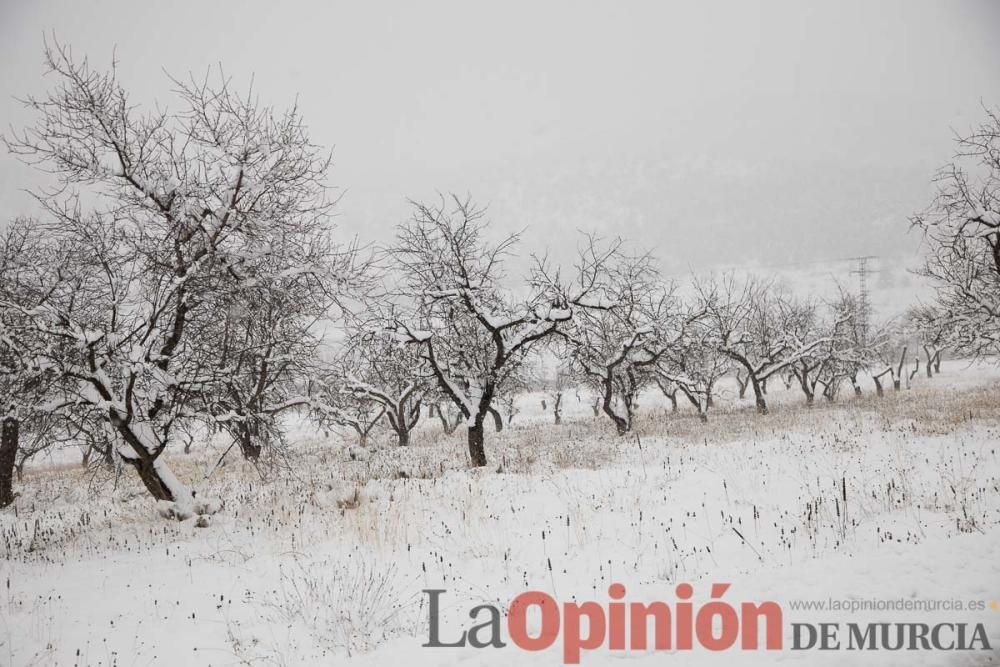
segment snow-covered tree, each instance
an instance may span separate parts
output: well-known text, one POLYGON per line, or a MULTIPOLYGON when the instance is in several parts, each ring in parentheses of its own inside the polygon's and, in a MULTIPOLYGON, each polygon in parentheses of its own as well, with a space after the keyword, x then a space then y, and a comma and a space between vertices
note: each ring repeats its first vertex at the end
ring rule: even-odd
POLYGON ((934 305, 928 304, 922 304, 910 308, 906 314, 907 327, 912 333, 925 354, 925 368, 927 377, 932 378, 935 372, 940 372, 940 365, 943 352, 951 345, 954 327, 952 319, 934 305))
POLYGON ((395 317, 383 315, 376 318, 369 318, 353 327, 349 336, 343 362, 344 373, 338 381, 341 392, 347 392, 356 398, 374 401, 385 409, 385 419, 395 436, 399 446, 409 446, 411 433, 420 420, 425 397, 433 387, 434 379, 418 349, 396 339, 392 332, 395 325, 395 317))
POLYGON ((325 428, 338 427, 347 427, 357 435, 359 446, 366 447, 371 436, 383 421, 387 411, 386 406, 368 393, 351 391, 344 381, 346 377, 356 374, 356 370, 347 370, 349 361, 341 360, 336 371, 310 393, 310 401, 311 413, 316 422, 325 428))
POLYGON ((887 374, 891 378, 894 391, 900 391, 904 374, 904 367, 909 347, 904 344, 897 345, 895 337, 891 337, 877 350, 879 363, 873 368, 871 375, 876 388, 876 394, 880 396, 884 395, 884 386, 882 380, 887 374))
POLYGON ((677 394, 679 393, 691 403, 702 421, 707 421, 708 410, 714 406, 714 390, 716 382, 731 370, 732 361, 714 346, 710 329, 700 322, 707 314, 696 304, 687 304, 682 318, 686 323, 683 333, 657 363, 655 368, 656 382, 661 391, 671 402, 673 412, 677 410, 677 394))
MULTIPOLYGON (((35 194, 47 214, 42 226, 58 270, 49 270, 44 298, 34 303, 5 302, 45 344, 36 353, 46 368, 55 369, 75 403, 89 406, 113 429, 121 461, 134 468, 153 498, 174 501, 179 516, 196 510, 193 491, 173 474, 162 457, 179 425, 194 417, 219 418, 218 409, 204 407, 233 372, 232 347, 219 344, 234 303, 257 313, 277 304, 269 299, 304 275, 326 284, 329 266, 304 265, 314 243, 329 249, 326 239, 332 204, 325 182, 330 158, 310 142, 297 108, 277 112, 233 91, 228 80, 173 81, 178 110, 141 110, 117 81, 114 66, 107 72, 93 71, 86 61, 75 61, 67 48, 57 45, 46 49, 47 64, 59 83, 44 97, 25 101, 38 120, 23 132, 4 139, 12 152, 58 176, 61 188, 35 194)), ((241 328, 249 349, 261 350, 284 336, 278 316, 275 336, 241 328)), ((282 363, 281 353, 257 352, 247 357, 246 372, 266 359, 282 363)), ((271 372, 255 375, 267 385, 275 376, 271 372)))
POLYGON ((434 204, 414 203, 412 220, 400 227, 396 243, 389 250, 398 271, 400 296, 415 305, 415 315, 398 318, 393 329, 397 340, 417 346, 442 393, 460 410, 466 421, 470 458, 475 467, 487 464, 483 426, 504 386, 511 381, 533 347, 554 332, 559 324, 571 320, 573 304, 543 275, 541 266, 518 288, 510 291, 505 284, 504 261, 520 240, 516 233, 495 241, 489 240, 484 212, 466 199, 451 196, 434 204))
POLYGON ((30 319, 21 306, 38 306, 45 301, 51 272, 62 269, 55 262, 55 257, 41 238, 41 232, 34 221, 22 218, 10 222, 0 239, 0 508, 13 503, 13 476, 15 468, 20 473, 26 460, 47 447, 50 441, 43 436, 54 427, 48 395, 58 392, 57 376, 39 355, 45 339, 29 325, 30 319))
POLYGON ((323 227, 311 220, 293 229, 285 229, 283 235, 270 241, 255 260, 253 270, 246 261, 243 272, 222 289, 230 296, 227 307, 218 314, 214 327, 206 327, 198 343, 207 346, 215 360, 214 383, 201 392, 203 403, 197 409, 233 436, 246 459, 257 460, 264 452, 276 451, 284 441, 281 417, 285 412, 306 409, 315 399, 308 394, 321 372, 319 362, 324 326, 346 288, 359 289, 365 281, 365 262, 357 262, 353 248, 341 250, 332 246, 323 227))
POLYGON ((830 341, 830 337, 817 334, 809 324, 813 316, 810 304, 797 300, 785 291, 767 282, 753 276, 739 282, 732 275, 695 281, 701 309, 705 312, 702 321, 710 333, 712 344, 718 352, 728 357, 741 369, 754 393, 757 412, 765 415, 768 411, 765 393, 767 379, 787 370, 830 341))
POLYGON ((938 194, 929 208, 913 218, 912 223, 923 231, 928 248, 922 273, 933 281, 937 290, 936 315, 953 334, 954 345, 963 352, 974 355, 994 355, 1000 352, 1000 108, 986 109, 986 119, 977 129, 957 140, 958 148, 955 162, 942 170, 938 177, 938 194))
POLYGON ((815 308, 815 335, 827 340, 802 358, 793 368, 809 405, 813 403, 818 387, 825 399, 831 402, 835 400, 844 382, 849 381, 855 395, 862 395, 858 377, 861 372, 877 363, 876 347, 880 341, 879 329, 870 330, 863 325, 857 297, 842 290, 838 298, 827 304, 825 309, 815 308))
POLYGON ((574 365, 586 382, 600 397, 601 409, 613 423, 619 436, 631 432, 638 394, 654 380, 656 366, 681 337, 681 307, 673 287, 662 281, 649 254, 629 255, 620 243, 612 244, 610 252, 595 251, 595 242, 591 239, 581 257, 581 265, 586 264, 588 257, 597 255, 605 257, 597 269, 602 273, 591 280, 599 289, 593 293, 600 301, 593 307, 579 308, 571 324, 561 329, 559 334, 574 365))

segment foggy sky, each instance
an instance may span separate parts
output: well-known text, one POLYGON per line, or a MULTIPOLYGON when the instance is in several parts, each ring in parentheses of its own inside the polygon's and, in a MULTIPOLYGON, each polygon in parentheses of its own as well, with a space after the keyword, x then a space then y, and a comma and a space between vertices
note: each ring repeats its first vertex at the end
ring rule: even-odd
MULTIPOLYGON (((966 130, 982 116, 981 103, 1000 105, 1000 2, 504 2, 281 3, 270 0, 235 2, 0 2, 0 117, 4 129, 23 126, 31 118, 12 97, 42 92, 53 80, 43 79, 42 36, 48 31, 103 68, 116 46, 121 80, 139 101, 170 101, 167 72, 182 76, 219 63, 242 86, 253 73, 261 100, 285 107, 297 98, 315 142, 334 148, 332 183, 344 191, 338 224, 365 241, 383 241, 407 215, 406 198, 432 198, 437 191, 468 193, 488 205, 497 231, 524 229, 529 246, 553 245, 557 256, 571 246, 576 229, 627 236, 657 250, 669 268, 695 268, 728 263, 778 263, 865 254, 912 255, 917 239, 907 233, 906 217, 928 203, 934 169, 951 158, 953 131, 966 130)), ((6 218, 33 210, 21 188, 39 183, 40 177, 5 153, 0 154, 0 205, 6 218)))

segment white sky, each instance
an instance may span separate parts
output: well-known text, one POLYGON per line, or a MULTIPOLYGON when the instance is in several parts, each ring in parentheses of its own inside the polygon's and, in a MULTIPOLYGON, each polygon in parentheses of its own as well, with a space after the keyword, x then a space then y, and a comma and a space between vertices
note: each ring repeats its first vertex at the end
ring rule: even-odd
MULTIPOLYGON (((434 196, 435 190, 467 192, 490 207, 497 229, 526 229, 527 243, 554 245, 557 256, 571 245, 576 228, 623 235, 655 247, 670 268, 754 261, 768 263, 867 254, 912 253, 916 238, 906 236, 906 216, 925 205, 934 168, 950 158, 952 130, 965 130, 981 117, 981 102, 1000 105, 1000 2, 616 2, 343 2, 62 2, 0 0, 0 121, 18 127, 29 119, 12 96, 43 91, 42 34, 49 30, 95 64, 107 63, 116 45, 122 80, 140 99, 170 101, 164 69, 178 76, 221 62, 238 83, 254 73, 261 99, 284 107, 297 96, 315 141, 335 148, 332 182, 345 190, 339 224, 367 241, 383 241, 406 215, 405 199, 434 196)), ((0 206, 7 216, 30 211, 30 201, 19 189, 38 182, 38 176, 6 154, 0 154, 0 206)))

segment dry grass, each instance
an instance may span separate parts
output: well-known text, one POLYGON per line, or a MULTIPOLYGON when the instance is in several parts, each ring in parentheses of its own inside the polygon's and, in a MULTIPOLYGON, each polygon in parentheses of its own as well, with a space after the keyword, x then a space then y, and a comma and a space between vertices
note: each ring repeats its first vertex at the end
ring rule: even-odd
MULTIPOLYGON (((486 439, 491 463, 485 474, 537 475, 562 470, 597 470, 618 465, 645 465, 645 461, 662 461, 663 453, 695 446, 714 447, 779 440, 795 433, 817 433, 813 447, 850 452, 864 433, 873 429, 903 437, 953 435, 973 421, 992 431, 1000 429, 1000 385, 993 383, 956 390, 924 384, 912 390, 888 392, 884 398, 867 395, 806 407, 795 393, 780 392, 772 400, 771 415, 759 416, 751 408, 721 407, 713 411, 707 425, 688 410, 672 415, 661 406, 648 405, 638 416, 634 435, 616 437, 606 417, 572 416, 556 427, 541 416, 533 421, 522 420, 486 439)), ((222 467, 212 470, 218 456, 217 446, 188 455, 172 454, 170 461, 178 476, 194 484, 202 495, 223 498, 228 514, 238 518, 249 531, 262 530, 320 538, 345 529, 364 541, 397 542, 400 536, 381 534, 392 522, 365 517, 364 495, 373 493, 372 482, 431 481, 469 466, 462 428, 447 436, 433 419, 416 432, 412 446, 402 449, 391 445, 391 438, 377 439, 365 450, 334 436, 326 438, 319 434, 299 441, 283 461, 261 470, 231 455, 222 467), (339 516, 337 526, 308 518, 317 511, 339 516)), ((191 527, 158 520, 140 486, 130 474, 61 464, 29 469, 20 488, 22 495, 0 525, 0 555, 29 560, 59 559, 58 553, 74 548, 93 554, 122 549, 154 548, 184 535, 191 527)), ((963 475, 953 472, 954 502, 959 506, 963 475)))

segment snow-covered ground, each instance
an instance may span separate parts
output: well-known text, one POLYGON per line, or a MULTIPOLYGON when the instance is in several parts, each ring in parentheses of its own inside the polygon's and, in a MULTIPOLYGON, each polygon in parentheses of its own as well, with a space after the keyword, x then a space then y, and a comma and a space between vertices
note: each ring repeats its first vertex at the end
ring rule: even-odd
POLYGON ((677 583, 691 583, 698 603, 706 602, 712 583, 732 583, 723 600, 731 602, 775 600, 784 608, 784 651, 584 651, 582 664, 771 664, 1000 664, 1000 587, 1000 368, 950 362, 935 379, 917 378, 914 387, 878 400, 868 394, 806 409, 797 390, 771 387, 772 415, 757 417, 727 384, 710 424, 701 424, 688 409, 671 416, 654 393, 644 397, 638 435, 618 439, 606 417, 593 418, 585 397, 567 395, 565 424, 552 426, 538 395, 522 395, 512 427, 487 439, 488 469, 468 471, 461 432, 446 437, 429 421, 405 451, 380 442, 362 450, 336 434, 325 437, 301 423, 292 435, 293 454, 264 478, 252 467, 233 459, 210 474, 222 442, 170 457, 179 475, 226 506, 206 527, 163 520, 127 473, 117 480, 93 475, 74 465, 42 463, 27 474, 15 507, 0 514, 0 665, 562 665, 562 643, 535 654, 518 649, 428 648, 428 588, 442 589, 440 639, 450 641, 474 624, 468 610, 482 603, 504 608, 524 590, 542 590, 560 602, 594 600, 606 606, 610 582, 625 584, 628 602, 674 601, 677 583), (789 651, 792 622, 983 622, 994 651, 789 651), (804 611, 791 608, 798 600, 984 600, 985 608, 974 611, 804 611))

